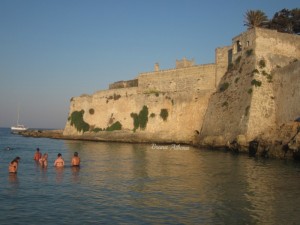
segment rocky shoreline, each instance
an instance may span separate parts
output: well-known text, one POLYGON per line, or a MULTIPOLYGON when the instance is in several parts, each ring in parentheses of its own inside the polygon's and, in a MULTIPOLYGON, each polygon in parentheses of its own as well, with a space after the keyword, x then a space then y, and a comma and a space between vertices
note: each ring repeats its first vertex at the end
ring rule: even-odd
POLYGON ((95 133, 85 133, 81 135, 77 135, 69 136, 63 135, 63 130, 28 130, 17 133, 25 137, 44 138, 72 140, 94 141, 111 142, 138 143, 174 144, 181 144, 188 145, 200 148, 208 148, 228 151, 236 154, 240 153, 247 154, 251 157, 273 158, 278 159, 289 159, 300 160, 300 126, 299 122, 294 122, 290 124, 283 125, 277 130, 272 133, 262 135, 254 140, 247 141, 245 135, 238 135, 234 141, 225 143, 222 136, 214 137, 208 137, 200 142, 190 143, 174 143, 174 141, 164 139, 158 140, 148 135, 141 133, 124 132, 120 131, 95 133))

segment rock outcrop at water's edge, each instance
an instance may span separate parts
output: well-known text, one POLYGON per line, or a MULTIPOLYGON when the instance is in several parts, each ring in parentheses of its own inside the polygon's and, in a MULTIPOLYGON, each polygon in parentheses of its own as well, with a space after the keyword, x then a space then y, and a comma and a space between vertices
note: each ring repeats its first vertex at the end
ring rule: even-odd
POLYGON ((91 95, 84 95, 71 98, 69 114, 63 133, 62 138, 71 139, 149 143, 182 143, 200 147, 222 148, 237 153, 246 153, 252 156, 279 158, 299 158, 300 146, 299 122, 294 120, 300 116, 300 36, 259 28, 253 28, 233 38, 231 45, 216 49, 215 63, 200 65, 195 65, 194 61, 185 59, 176 61, 176 68, 164 70, 159 69, 159 64, 155 64, 154 71, 140 74, 133 80, 127 81, 120 81, 110 85, 108 90, 98 91, 91 95))
POLYGON ((29 137, 44 138, 62 139, 63 137, 63 130, 51 130, 33 129, 29 129, 29 130, 17 132, 17 134, 19 134, 25 137, 29 137))

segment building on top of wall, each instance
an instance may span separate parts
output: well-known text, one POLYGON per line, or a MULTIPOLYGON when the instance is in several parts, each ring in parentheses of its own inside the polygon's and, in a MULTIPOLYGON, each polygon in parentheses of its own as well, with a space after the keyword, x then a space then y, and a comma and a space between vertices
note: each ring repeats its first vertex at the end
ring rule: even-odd
POLYGON ((188 67, 196 65, 195 64, 194 59, 190 60, 187 60, 185 57, 181 60, 176 60, 176 69, 188 67))

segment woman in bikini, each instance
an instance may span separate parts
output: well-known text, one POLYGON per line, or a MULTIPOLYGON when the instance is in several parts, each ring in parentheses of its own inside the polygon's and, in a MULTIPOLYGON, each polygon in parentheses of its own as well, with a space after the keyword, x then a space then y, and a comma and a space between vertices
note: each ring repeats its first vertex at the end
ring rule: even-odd
POLYGON ((41 156, 43 157, 39 159, 39 162, 42 167, 47 167, 48 163, 48 154, 46 153, 43 154, 45 155, 41 156))
POLYGON ((10 163, 9 166, 8 170, 9 168, 9 173, 17 173, 19 160, 20 160, 20 157, 18 157, 14 158, 10 163))

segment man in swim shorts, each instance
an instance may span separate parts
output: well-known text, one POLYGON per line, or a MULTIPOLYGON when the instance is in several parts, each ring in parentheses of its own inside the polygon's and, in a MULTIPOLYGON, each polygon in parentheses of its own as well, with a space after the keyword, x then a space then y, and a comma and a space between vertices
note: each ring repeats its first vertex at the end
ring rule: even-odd
POLYGON ((54 166, 57 167, 64 167, 64 161, 61 154, 62 153, 58 153, 57 158, 54 163, 54 166))
POLYGON ((77 152, 75 152, 73 157, 71 163, 72 166, 76 166, 79 167, 80 165, 80 157, 79 157, 77 152))
POLYGON ((37 148, 35 154, 34 153, 34 158, 32 158, 36 161, 40 161, 39 160, 42 156, 42 155, 39 148, 37 148))

